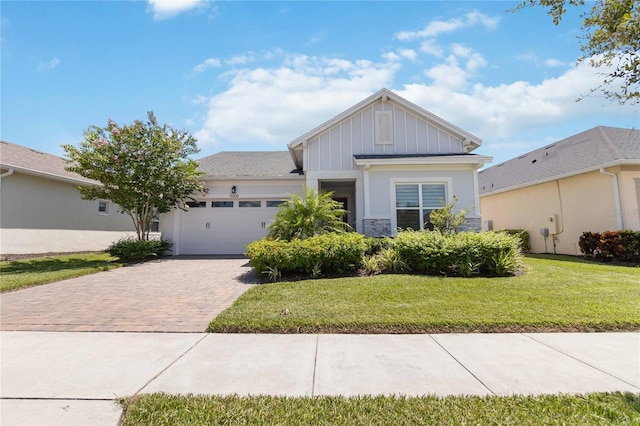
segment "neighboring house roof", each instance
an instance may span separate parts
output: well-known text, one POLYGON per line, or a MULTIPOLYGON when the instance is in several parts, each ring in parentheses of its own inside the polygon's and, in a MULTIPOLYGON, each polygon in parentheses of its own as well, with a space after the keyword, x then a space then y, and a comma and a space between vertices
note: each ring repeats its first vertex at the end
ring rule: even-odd
POLYGON ((599 126, 559 141, 479 172, 479 185, 480 195, 504 191, 532 185, 596 170, 603 167, 609 167, 624 164, 640 164, 640 130, 599 126))
POLYGON ((23 146, 1 140, 0 143, 0 164, 3 169, 13 169, 19 172, 68 182, 86 184, 97 184, 98 182, 93 180, 87 179, 75 173, 64 170, 70 164, 63 158, 23 146))
POLYGON ((458 135, 463 141, 464 145, 469 152, 477 148, 482 144, 482 140, 478 137, 458 127, 385 88, 384 88, 369 97, 343 112, 294 140, 288 144, 289 149, 292 157, 298 166, 302 168, 302 159, 300 151, 300 146, 306 141, 310 140, 329 129, 338 123, 346 119, 381 99, 385 102, 392 101, 406 109, 414 112, 429 121, 438 125, 454 134, 458 135))
POLYGON ((220 152, 210 156, 205 157, 199 160, 199 170, 203 171, 208 177, 296 177, 302 173, 296 168, 288 151, 242 151, 240 152, 220 152))

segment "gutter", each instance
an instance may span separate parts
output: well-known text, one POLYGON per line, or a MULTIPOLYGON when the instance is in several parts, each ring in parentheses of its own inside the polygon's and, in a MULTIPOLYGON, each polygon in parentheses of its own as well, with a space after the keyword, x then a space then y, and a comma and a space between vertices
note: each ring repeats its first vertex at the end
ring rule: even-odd
POLYGON ((617 175, 612 173, 606 172, 604 168, 600 168, 599 171, 601 174, 612 177, 613 192, 614 198, 614 202, 616 211, 617 223, 619 231, 624 229, 622 213, 621 202, 620 197, 620 193, 617 175))

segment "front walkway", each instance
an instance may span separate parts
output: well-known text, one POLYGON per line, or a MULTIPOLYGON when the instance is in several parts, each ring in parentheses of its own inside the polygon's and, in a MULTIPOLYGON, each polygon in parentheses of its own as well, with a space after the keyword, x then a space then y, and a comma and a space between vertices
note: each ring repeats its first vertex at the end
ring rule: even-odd
POLYGON ((193 332, 203 332, 214 317, 229 306, 245 291, 258 281, 246 259, 181 258, 177 257, 158 260, 12 292, 1 294, 0 299, 0 330, 43 331, 193 332))

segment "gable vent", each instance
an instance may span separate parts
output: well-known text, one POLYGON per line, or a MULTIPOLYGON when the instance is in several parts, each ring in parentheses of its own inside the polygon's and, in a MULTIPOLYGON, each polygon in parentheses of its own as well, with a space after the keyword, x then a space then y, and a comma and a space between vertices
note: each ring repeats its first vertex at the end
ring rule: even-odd
POLYGON ((392 111, 375 111, 375 143, 381 145, 393 144, 393 128, 392 111))

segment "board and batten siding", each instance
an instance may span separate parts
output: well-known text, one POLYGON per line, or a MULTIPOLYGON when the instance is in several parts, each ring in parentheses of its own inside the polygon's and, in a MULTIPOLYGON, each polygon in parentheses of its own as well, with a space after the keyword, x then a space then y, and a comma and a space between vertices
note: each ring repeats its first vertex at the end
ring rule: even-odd
POLYGON ((407 110, 390 102, 377 102, 337 124, 324 132, 317 137, 309 141, 305 169, 310 171, 325 170, 356 170, 357 166, 353 163, 353 155, 365 154, 391 155, 414 154, 439 154, 464 153, 461 139, 427 121, 407 110), (375 111, 392 111, 392 121, 391 129, 393 137, 392 143, 380 144, 375 143, 375 111))

